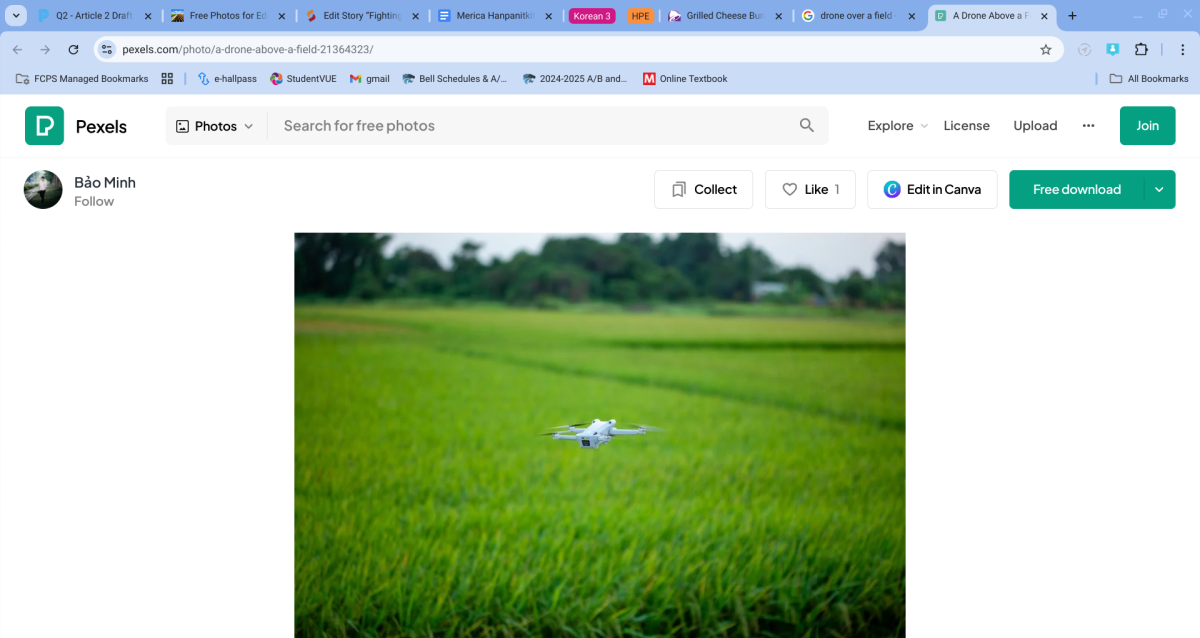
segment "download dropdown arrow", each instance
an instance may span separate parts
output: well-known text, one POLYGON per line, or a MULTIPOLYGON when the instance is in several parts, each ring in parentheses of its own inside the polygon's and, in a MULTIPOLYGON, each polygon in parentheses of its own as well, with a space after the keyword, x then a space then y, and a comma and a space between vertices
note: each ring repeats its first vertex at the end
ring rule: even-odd
POLYGON ((924 123, 920 125, 923 127, 921 128, 925 128, 929 125, 925 123, 924 123))
POLYGON ((252 128, 253 124, 245 124, 246 128, 248 129, 252 128))
POLYGON ((1163 188, 1164 187, 1155 187, 1156 191, 1158 192, 1162 192, 1163 188))

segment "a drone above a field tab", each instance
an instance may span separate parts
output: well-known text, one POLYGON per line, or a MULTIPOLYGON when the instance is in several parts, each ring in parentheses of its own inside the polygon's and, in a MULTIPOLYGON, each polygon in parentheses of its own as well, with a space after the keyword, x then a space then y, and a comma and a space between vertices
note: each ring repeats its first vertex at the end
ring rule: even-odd
POLYGON ((611 441, 614 436, 639 435, 645 434, 649 431, 657 431, 658 428, 636 424, 637 429, 622 429, 616 428, 616 420, 603 420, 595 419, 589 424, 585 423, 561 426, 554 429, 566 429, 570 434, 559 432, 547 432, 540 436, 552 436, 556 440, 571 440, 578 441, 581 448, 595 449, 611 441))

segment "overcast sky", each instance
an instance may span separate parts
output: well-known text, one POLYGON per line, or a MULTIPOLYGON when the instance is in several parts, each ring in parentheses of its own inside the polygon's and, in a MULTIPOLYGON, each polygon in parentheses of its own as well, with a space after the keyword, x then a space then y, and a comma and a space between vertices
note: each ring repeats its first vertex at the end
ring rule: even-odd
MULTIPOLYGON (((776 233, 729 233, 719 235, 723 247, 742 248, 748 241, 768 253, 777 264, 784 267, 807 266, 812 268, 825 279, 836 279, 847 275, 854 267, 870 277, 874 272, 874 255, 889 239, 904 242, 904 233, 878 234, 798 234, 776 233)), ((507 260, 521 250, 537 254, 547 238, 577 236, 581 234, 516 233, 502 234, 474 233, 407 234, 395 233, 387 249, 388 254, 405 244, 431 251, 445 266, 449 265, 450 257, 466 239, 470 239, 483 245, 480 257, 486 264, 495 256, 507 260)), ((618 234, 589 233, 585 235, 607 242, 616 241, 618 234)))

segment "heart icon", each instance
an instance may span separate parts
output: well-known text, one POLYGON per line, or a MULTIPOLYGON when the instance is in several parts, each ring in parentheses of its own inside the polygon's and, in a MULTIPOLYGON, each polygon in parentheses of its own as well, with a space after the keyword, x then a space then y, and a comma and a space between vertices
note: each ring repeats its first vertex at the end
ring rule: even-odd
POLYGON ((784 183, 782 186, 783 190, 786 194, 790 196, 794 194, 797 190, 797 185, 794 183, 784 183))

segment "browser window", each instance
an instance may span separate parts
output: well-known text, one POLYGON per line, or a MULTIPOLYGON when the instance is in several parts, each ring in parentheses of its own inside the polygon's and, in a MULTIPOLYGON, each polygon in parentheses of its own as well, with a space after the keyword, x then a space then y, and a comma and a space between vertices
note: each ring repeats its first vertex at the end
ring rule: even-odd
POLYGON ((172 633, 325 636, 444 635, 957 635, 1176 634, 1191 626, 1188 541, 1197 529, 1187 487, 1197 484, 1190 397, 1197 351, 1189 273, 1198 225, 1195 57, 1200 55, 1200 4, 1185 0, 973 5, 887 0, 589 7, 513 2, 285 5, 254 1, 198 5, 9 4, 0 38, 0 635, 137 635, 172 633), (1155 592, 1132 593, 1112 582, 1156 583, 1155 592))

